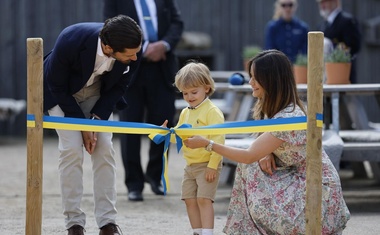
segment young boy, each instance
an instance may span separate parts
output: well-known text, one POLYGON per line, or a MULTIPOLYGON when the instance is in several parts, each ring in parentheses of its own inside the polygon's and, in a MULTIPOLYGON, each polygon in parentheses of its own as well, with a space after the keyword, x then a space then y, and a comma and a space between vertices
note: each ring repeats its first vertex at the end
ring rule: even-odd
MULTIPOLYGON (((214 220, 214 213, 213 204, 219 180, 219 176, 222 168, 222 156, 211 151, 213 142, 223 144, 225 139, 224 135, 209 135, 206 137, 212 140, 211 144, 204 149, 190 149, 185 146, 182 147, 183 155, 187 163, 184 169, 184 174, 182 184, 182 195, 181 199, 185 201, 187 211, 191 226, 193 230, 193 235, 206 235, 213 234, 214 220)), ((190 62, 179 70, 175 78, 175 85, 182 94, 184 99, 189 105, 181 111, 178 122, 176 126, 177 127, 185 123, 197 127, 224 123, 224 116, 220 109, 214 105, 209 98, 215 91, 215 86, 208 67, 202 63, 190 62)))

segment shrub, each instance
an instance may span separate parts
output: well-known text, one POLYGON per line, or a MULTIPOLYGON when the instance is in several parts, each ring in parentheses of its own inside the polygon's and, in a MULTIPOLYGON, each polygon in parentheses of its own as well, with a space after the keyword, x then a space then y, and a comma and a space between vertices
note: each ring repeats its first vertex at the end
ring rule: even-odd
POLYGON ((262 51, 262 48, 258 46, 247 46, 243 48, 243 58, 246 59, 250 59, 257 55, 258 54, 262 51))
POLYGON ((308 60, 307 55, 303 54, 298 54, 296 57, 296 62, 295 60, 294 65, 305 66, 307 66, 308 60))
POLYGON ((337 46, 336 46, 332 52, 328 55, 327 56, 325 60, 326 62, 337 63, 350 63, 351 61, 351 56, 348 48, 343 45, 345 44, 341 44, 337 46))

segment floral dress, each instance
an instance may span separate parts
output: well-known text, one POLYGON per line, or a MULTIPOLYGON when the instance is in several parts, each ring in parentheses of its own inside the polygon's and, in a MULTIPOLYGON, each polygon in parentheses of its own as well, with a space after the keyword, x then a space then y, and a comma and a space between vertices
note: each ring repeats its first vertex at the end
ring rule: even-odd
MULTIPOLYGON (((236 172, 235 180, 227 216, 227 220, 224 232, 229 235, 281 234, 286 235, 305 234, 306 226, 305 212, 306 196, 306 130, 300 130, 296 131, 287 131, 272 132, 270 133, 285 142, 274 152, 276 161, 277 169, 272 176, 262 171, 258 163, 246 164, 239 163, 236 172)), ((339 175, 326 153, 323 149, 322 154, 322 234, 341 234, 351 216, 343 198, 339 175)), ((294 111, 293 106, 289 106, 276 114, 274 118, 282 118, 300 116, 304 116, 304 114, 298 106, 294 111)))

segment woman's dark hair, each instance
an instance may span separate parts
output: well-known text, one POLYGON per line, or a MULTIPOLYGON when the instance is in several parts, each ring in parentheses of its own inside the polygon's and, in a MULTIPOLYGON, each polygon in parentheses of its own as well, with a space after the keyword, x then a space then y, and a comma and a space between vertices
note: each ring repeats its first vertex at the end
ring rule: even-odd
POLYGON ((142 41, 142 33, 141 29, 137 23, 131 18, 127 16, 123 15, 119 15, 112 18, 107 19, 104 24, 103 28, 99 34, 99 36, 103 44, 108 45, 112 48, 114 52, 124 52, 125 49, 134 49, 139 47, 142 41))
POLYGON ((249 72, 249 76, 252 77, 251 70, 253 65, 254 78, 261 86, 264 90, 264 94, 263 97, 258 99, 253 110, 253 119, 263 119, 264 117, 271 118, 277 113, 285 108, 292 103, 294 109, 297 104, 304 112, 306 114, 303 104, 299 98, 293 73, 292 64, 284 53, 277 50, 265 50, 252 59, 248 64, 249 72))

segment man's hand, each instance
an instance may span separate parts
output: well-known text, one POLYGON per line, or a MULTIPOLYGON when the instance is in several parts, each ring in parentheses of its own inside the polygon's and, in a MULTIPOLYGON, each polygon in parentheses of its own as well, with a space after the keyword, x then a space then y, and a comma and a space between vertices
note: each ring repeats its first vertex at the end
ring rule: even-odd
POLYGON ((217 170, 210 168, 207 167, 205 173, 205 178, 207 182, 213 182, 215 179, 217 174, 217 170))
POLYGON ((84 146, 87 152, 91 155, 93 153, 96 146, 97 140, 97 133, 95 132, 82 131, 82 135, 84 146))
POLYGON ((272 154, 270 154, 259 160, 259 165, 262 171, 267 173, 271 175, 273 175, 273 170, 276 170, 276 164, 274 159, 274 155, 272 154))
POLYGON ((162 41, 159 41, 155 42, 149 43, 144 53, 144 57, 149 61, 153 62, 157 62, 162 60, 166 60, 166 48, 163 42, 162 41))

